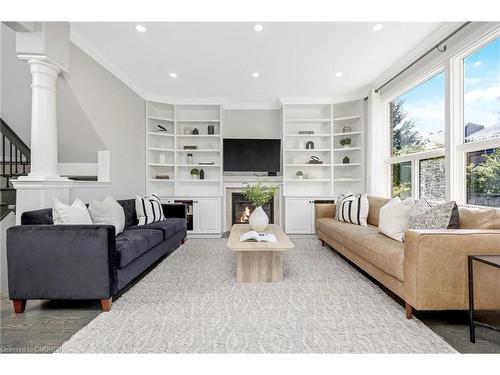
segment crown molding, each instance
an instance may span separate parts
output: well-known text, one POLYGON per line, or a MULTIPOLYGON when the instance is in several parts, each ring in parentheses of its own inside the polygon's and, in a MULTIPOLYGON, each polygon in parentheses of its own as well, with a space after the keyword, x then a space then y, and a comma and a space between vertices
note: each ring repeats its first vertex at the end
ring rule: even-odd
POLYGON ((224 109, 227 110, 278 110, 282 108, 281 104, 278 100, 274 102, 251 103, 233 103, 229 102, 225 104, 224 105, 224 109))
POLYGON ((226 102, 226 98, 222 97, 172 97, 154 94, 149 94, 145 96, 145 100, 155 102, 168 104, 183 105, 198 105, 224 105, 226 102))
POLYGON ((93 46, 84 38, 77 32, 72 28, 70 28, 70 41, 93 59, 112 74, 133 91, 139 96, 143 99, 145 99, 146 95, 144 91, 140 88, 138 84, 127 76, 123 71, 118 68, 106 58, 93 46))
POLYGON ((331 97, 279 97, 279 100, 282 105, 297 104, 335 104, 359 100, 365 97, 368 93, 367 88, 351 94, 343 96, 331 97))

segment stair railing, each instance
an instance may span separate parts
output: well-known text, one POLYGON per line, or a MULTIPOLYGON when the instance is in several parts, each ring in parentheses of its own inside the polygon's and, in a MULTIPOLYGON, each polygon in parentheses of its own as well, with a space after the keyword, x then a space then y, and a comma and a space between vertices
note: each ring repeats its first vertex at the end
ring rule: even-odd
POLYGON ((2 156, 1 163, 2 161, 1 176, 6 178, 6 187, 9 187, 9 180, 12 178, 27 174, 27 169, 30 164, 30 149, 8 125, 1 117, 0 119, 0 132, 2 139, 2 156))

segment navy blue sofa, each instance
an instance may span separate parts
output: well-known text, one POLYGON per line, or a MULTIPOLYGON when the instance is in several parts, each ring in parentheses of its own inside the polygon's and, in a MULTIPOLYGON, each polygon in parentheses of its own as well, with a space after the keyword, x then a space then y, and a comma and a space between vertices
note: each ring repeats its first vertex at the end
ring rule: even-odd
POLYGON ((10 227, 7 232, 7 252, 9 297, 13 302, 15 312, 20 313, 24 311, 27 299, 100 299, 102 311, 109 311, 113 296, 162 257, 171 253, 185 242, 187 232, 186 217, 186 206, 182 204, 162 204, 166 220, 138 227, 134 199, 118 201, 125 211, 125 230, 115 237, 115 227, 111 225, 53 225, 52 209, 46 209, 24 212, 21 217, 21 225, 10 227))

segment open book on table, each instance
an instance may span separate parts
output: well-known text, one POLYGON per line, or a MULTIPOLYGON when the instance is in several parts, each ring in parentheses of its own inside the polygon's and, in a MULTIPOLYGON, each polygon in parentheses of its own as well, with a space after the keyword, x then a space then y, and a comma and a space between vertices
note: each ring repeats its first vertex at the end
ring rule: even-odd
POLYGON ((277 239, 275 235, 271 233, 259 233, 255 231, 251 231, 241 234, 240 239, 241 242, 273 242, 273 243, 277 242, 277 239))

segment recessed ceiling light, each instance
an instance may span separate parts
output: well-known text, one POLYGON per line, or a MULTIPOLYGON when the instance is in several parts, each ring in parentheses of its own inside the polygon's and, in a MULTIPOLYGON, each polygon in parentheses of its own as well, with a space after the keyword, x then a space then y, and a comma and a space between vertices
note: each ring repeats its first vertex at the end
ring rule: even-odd
POLYGON ((171 78, 176 78, 177 76, 177 74, 172 72, 172 73, 169 74, 171 78))
POLYGON ((146 32, 146 27, 142 25, 138 24, 136 26, 136 30, 139 32, 143 33, 146 32))
POLYGON ((337 77, 340 77, 344 74, 342 72, 338 72, 334 75, 337 77))
POLYGON ((257 32, 261 32, 263 29, 263 25, 261 24, 257 24, 254 26, 254 30, 257 32))
POLYGON ((254 78, 258 78, 259 77, 259 73, 258 72, 254 72, 253 74, 252 72, 252 77, 254 78))
POLYGON ((378 23, 380 24, 375 24, 372 28, 372 30, 376 32, 381 30, 383 28, 383 24, 378 23))

